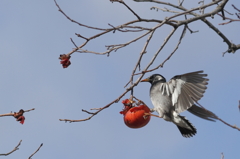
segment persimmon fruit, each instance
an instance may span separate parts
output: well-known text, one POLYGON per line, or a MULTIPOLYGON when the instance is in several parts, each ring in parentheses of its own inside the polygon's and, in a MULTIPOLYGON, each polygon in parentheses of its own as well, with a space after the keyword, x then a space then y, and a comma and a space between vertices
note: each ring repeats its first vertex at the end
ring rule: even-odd
POLYGON ((145 113, 150 113, 150 109, 145 105, 141 105, 134 107, 131 104, 124 100, 123 103, 125 106, 124 110, 120 112, 120 113, 124 115, 124 122, 128 127, 133 128, 139 128, 143 127, 149 123, 151 116, 149 115, 145 115, 145 113))

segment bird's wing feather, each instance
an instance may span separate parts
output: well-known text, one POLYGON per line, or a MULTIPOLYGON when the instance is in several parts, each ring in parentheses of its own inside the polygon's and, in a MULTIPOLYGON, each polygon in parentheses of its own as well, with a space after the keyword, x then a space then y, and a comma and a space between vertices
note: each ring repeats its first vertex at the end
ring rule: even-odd
POLYGON ((194 104, 193 106, 188 109, 189 112, 197 116, 206 120, 214 121, 218 119, 218 117, 212 112, 204 108, 199 107, 194 104))
POLYGON ((168 82, 166 83, 162 83, 160 87, 160 90, 164 96, 165 95, 172 96, 172 103, 175 108, 176 113, 181 113, 189 108, 196 102, 202 98, 204 93, 207 88, 206 86, 208 83, 207 84, 208 79, 206 78, 207 74, 200 74, 204 72, 202 71, 196 71, 198 72, 193 72, 181 75, 175 76, 168 82))

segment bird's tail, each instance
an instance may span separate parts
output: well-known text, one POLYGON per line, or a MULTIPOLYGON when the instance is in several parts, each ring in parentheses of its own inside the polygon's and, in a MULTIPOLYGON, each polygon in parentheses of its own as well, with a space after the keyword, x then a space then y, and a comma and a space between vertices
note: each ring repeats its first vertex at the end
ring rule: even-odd
POLYGON ((188 109, 189 112, 203 119, 213 121, 217 120, 218 118, 214 113, 206 109, 204 109, 200 107, 199 107, 194 104, 193 106, 188 109))
POLYGON ((197 132, 195 127, 183 116, 177 115, 179 116, 175 116, 174 119, 173 123, 174 122, 175 123, 182 135, 184 137, 188 138, 194 136, 197 132))

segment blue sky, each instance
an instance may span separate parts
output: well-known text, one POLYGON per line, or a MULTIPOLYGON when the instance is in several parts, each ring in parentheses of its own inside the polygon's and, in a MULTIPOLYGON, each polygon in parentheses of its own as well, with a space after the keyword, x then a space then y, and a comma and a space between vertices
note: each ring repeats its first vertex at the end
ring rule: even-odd
MULTIPOLYGON (((52 0, 32 1, 28 0, 18 1, 0 0, 0 20, 1 24, 0 35, 1 51, 0 68, 1 77, 0 90, 0 115, 21 109, 25 110, 35 108, 33 112, 25 113, 26 120, 23 126, 12 117, 4 117, 0 118, 1 133, 0 138, 0 153, 10 152, 22 139, 21 149, 4 158, 12 159, 19 158, 28 158, 43 142, 43 146, 33 159, 51 158, 66 159, 87 158, 91 159, 98 158, 114 159, 130 158, 134 159, 157 158, 171 159, 176 158, 181 159, 192 158, 196 159, 209 158, 220 158, 222 151, 227 159, 239 159, 239 132, 219 122, 211 122, 203 120, 187 112, 183 113, 197 129, 197 135, 191 138, 183 138, 175 125, 158 118, 152 118, 148 125, 140 129, 130 129, 123 124, 123 117, 119 113, 123 107, 120 102, 113 105, 90 120, 85 122, 75 123, 60 122, 59 119, 80 119, 87 118, 88 114, 82 112, 83 109, 102 107, 114 100, 125 91, 124 85, 128 82, 130 76, 146 38, 115 52, 111 53, 110 57, 77 53, 73 54, 71 60, 72 64, 68 69, 63 69, 58 60, 59 55, 70 52, 74 47, 70 40, 72 37, 78 46, 85 41, 75 36, 76 32, 88 38, 97 32, 79 26, 69 21, 60 13, 52 0)), ((146 77, 154 73, 159 73, 165 76, 167 80, 176 75, 201 70, 208 74, 209 82, 208 88, 204 96, 199 102, 224 120, 234 125, 240 126, 238 104, 240 97, 239 50, 234 54, 227 54, 222 58, 222 53, 227 50, 227 46, 208 26, 198 21, 189 25, 192 30, 200 30, 194 34, 187 33, 175 55, 161 68, 144 76, 146 77)), ((71 18, 84 24, 105 28, 109 28, 108 23, 116 26, 136 18, 122 5, 118 3, 111 3, 107 0, 103 1, 96 0, 80 1, 75 0, 69 1, 62 1, 57 1, 61 7, 71 18)), ((84 49, 100 52, 105 52, 105 45, 124 43, 140 34, 134 33, 130 34, 117 32, 106 35, 89 43, 84 49)), ((148 9, 158 4, 138 3, 127 0, 125 2, 142 17, 163 19, 170 14, 148 9)), ((142 69, 146 66, 172 28, 165 26, 157 31, 142 62, 142 69)), ((234 23, 224 26, 217 25, 223 21, 216 15, 214 19, 207 18, 214 24, 235 44, 239 44, 239 23, 234 23)), ((151 68, 160 64, 174 49, 181 33, 181 27, 160 54, 151 68)), ((134 90, 135 96, 141 99, 150 107, 152 106, 149 96, 150 84, 141 82, 134 90)), ((234 4, 240 8, 239 1, 231 0, 226 7, 227 11, 234 12, 230 5, 234 4)), ((185 1, 186 7, 192 8, 198 3, 185 1)), ((146 26, 152 26, 155 24, 142 24, 146 26)), ((122 100, 129 97, 128 93, 122 100)), ((178 1, 171 1, 172 4, 178 1)))

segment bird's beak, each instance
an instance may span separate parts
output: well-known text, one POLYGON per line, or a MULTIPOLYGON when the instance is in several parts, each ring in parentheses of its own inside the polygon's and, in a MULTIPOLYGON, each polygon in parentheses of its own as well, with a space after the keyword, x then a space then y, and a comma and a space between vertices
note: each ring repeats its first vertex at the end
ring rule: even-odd
POLYGON ((147 78, 142 80, 140 81, 142 82, 149 82, 149 79, 147 78))

